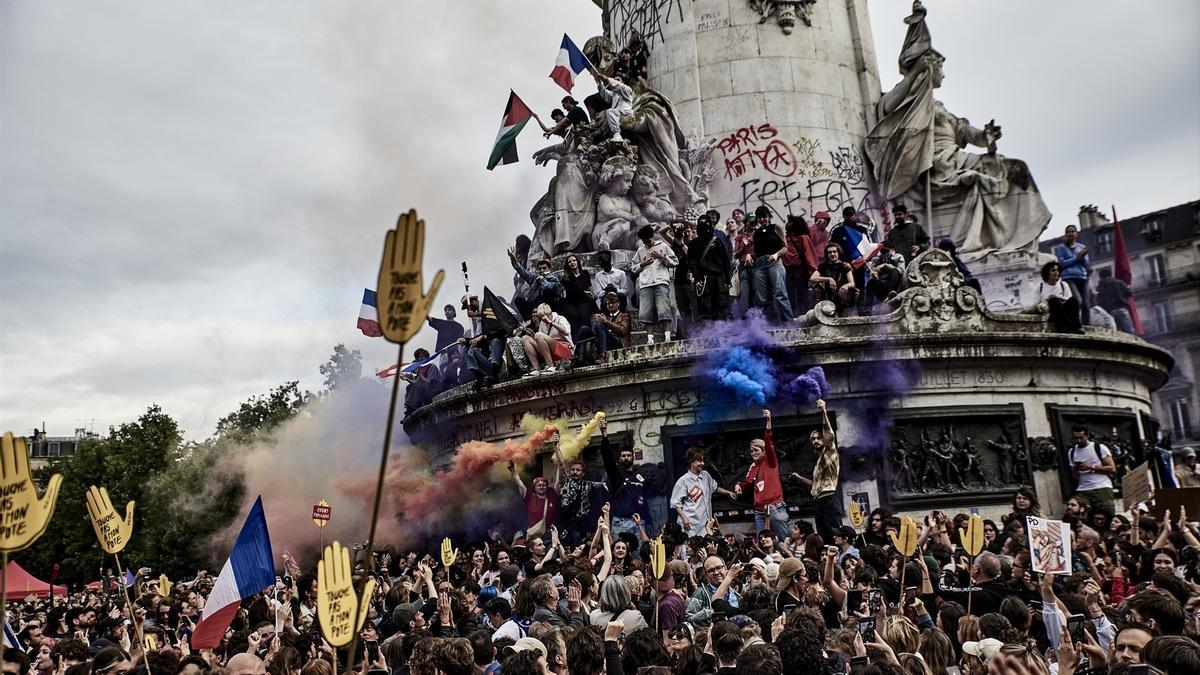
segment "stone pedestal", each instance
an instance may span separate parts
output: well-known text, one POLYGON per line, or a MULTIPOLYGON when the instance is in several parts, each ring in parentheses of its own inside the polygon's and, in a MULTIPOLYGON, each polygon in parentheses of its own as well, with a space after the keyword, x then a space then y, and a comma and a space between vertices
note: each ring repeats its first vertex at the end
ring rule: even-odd
POLYGON ((1023 251, 996 251, 979 260, 968 264, 971 273, 979 281, 987 309, 996 312, 1009 312, 1033 309, 1039 300, 1040 271, 1043 264, 1054 258, 1046 254, 1023 251))

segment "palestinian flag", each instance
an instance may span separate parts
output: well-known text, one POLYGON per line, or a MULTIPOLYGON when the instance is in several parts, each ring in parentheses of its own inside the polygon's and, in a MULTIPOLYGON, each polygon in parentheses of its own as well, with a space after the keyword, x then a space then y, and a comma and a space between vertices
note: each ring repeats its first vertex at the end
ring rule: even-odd
POLYGON ((510 90, 510 96, 502 118, 502 122, 487 164, 487 169, 492 170, 498 164, 510 164, 518 161, 516 142, 516 138, 532 116, 532 112, 516 94, 510 90))

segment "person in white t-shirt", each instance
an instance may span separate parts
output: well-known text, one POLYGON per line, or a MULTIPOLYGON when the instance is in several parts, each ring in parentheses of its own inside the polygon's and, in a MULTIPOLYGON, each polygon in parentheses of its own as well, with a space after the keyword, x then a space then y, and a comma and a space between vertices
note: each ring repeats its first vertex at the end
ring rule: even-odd
POLYGON ((721 488, 705 469, 705 458, 702 450, 692 446, 686 451, 685 459, 688 469, 675 483, 670 500, 670 506, 676 511, 680 525, 688 536, 704 536, 705 526, 712 517, 712 507, 711 503, 714 493, 722 493, 734 500, 737 496, 731 491, 721 488))
POLYGON ((1074 297, 1071 285, 1061 279, 1061 269, 1058 262, 1050 261, 1043 266, 1041 272, 1042 281, 1038 285, 1038 297, 1048 305, 1051 322, 1056 332, 1083 333, 1080 322, 1079 299, 1074 297))
POLYGON ((1071 466, 1071 473, 1076 482, 1076 493, 1087 497, 1094 510, 1102 509, 1111 514, 1114 502, 1112 477, 1116 474, 1116 466, 1110 449, 1102 444, 1090 440, 1087 427, 1081 424, 1075 424, 1072 429, 1074 445, 1068 449, 1068 460, 1071 466))

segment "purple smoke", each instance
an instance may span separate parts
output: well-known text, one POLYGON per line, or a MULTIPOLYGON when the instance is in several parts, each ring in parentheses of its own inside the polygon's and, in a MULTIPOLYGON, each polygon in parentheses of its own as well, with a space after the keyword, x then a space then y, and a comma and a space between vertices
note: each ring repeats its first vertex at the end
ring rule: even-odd
POLYGON ((830 388, 825 378, 824 371, 819 365, 808 370, 785 384, 782 394, 784 398, 808 405, 814 404, 818 399, 824 399, 829 396, 830 388))

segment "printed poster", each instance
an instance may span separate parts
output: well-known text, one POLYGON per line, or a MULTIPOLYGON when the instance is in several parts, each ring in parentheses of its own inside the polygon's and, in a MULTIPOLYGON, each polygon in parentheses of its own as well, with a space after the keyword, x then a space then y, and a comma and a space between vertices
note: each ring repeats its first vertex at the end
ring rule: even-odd
POLYGON ((1030 548, 1031 566, 1034 572, 1049 574, 1071 574, 1071 559, 1070 530, 1062 521, 1052 520, 1028 515, 1027 520, 1030 548))

